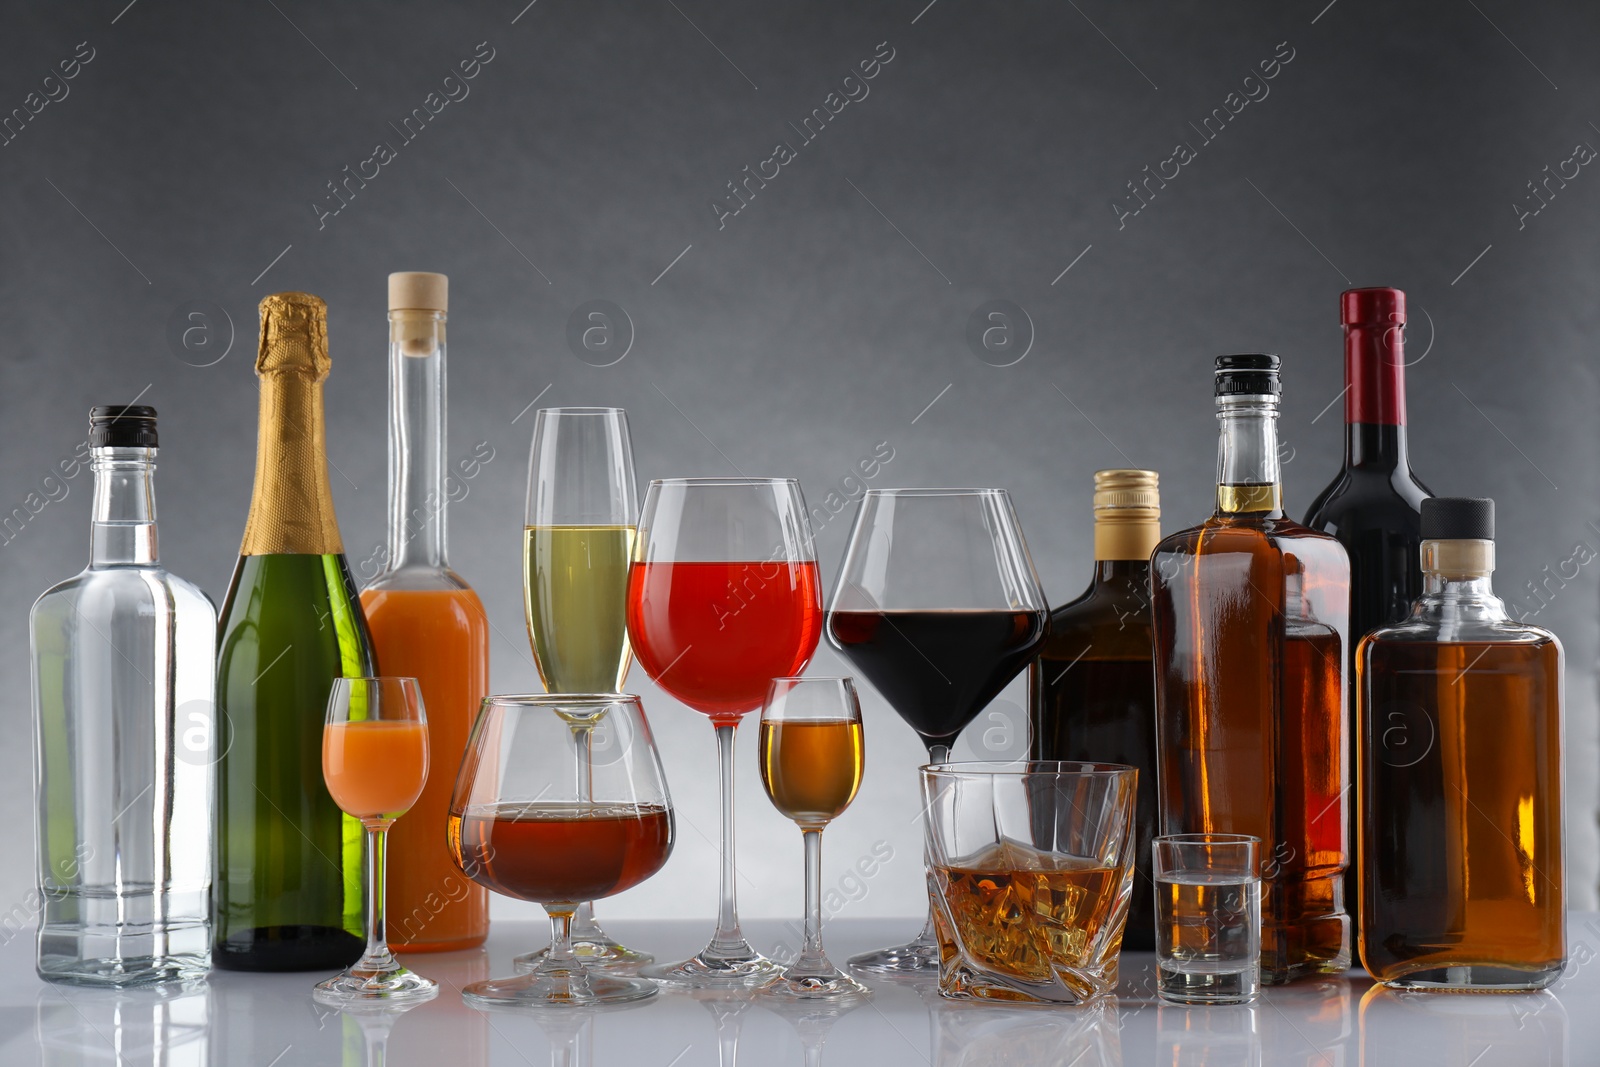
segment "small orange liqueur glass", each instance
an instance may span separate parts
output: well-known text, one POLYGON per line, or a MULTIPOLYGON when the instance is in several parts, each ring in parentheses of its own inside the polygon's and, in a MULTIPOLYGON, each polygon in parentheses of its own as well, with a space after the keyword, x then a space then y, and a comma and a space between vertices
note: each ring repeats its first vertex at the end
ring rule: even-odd
POLYGON ((368 883, 367 946, 362 958, 345 971, 315 986, 317 1000, 336 1005, 383 1003, 400 1005, 430 999, 437 994, 437 983, 402 966, 387 945, 384 890, 386 835, 390 827, 416 803, 426 783, 429 763, 428 730, 419 684, 413 677, 337 678, 330 695, 323 737, 323 774, 330 795, 343 812, 361 820, 367 832, 366 868, 368 883))

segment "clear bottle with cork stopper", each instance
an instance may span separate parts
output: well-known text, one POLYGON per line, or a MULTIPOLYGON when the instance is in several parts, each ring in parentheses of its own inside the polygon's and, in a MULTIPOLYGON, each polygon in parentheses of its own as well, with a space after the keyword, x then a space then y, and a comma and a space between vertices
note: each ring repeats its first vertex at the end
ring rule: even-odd
POLYGON ((1155 701, 1149 587, 1149 556, 1160 539, 1158 473, 1150 470, 1112 469, 1094 473, 1095 572, 1087 591, 1050 614, 1050 634, 1029 671, 1030 719, 1030 758, 1039 760, 1098 761, 1131 765, 1139 769, 1136 827, 1137 873, 1122 945, 1133 951, 1153 951, 1155 944, 1151 841, 1157 832, 1155 701))
POLYGON ((1494 506, 1488 498, 1437 498, 1421 502, 1423 592, 1404 621, 1372 632, 1358 646, 1360 955, 1364 966, 1378 982, 1405 989, 1489 992, 1542 989, 1560 977, 1566 960, 1562 764, 1563 650, 1553 633, 1513 621, 1490 586, 1494 563, 1494 506))
POLYGON ((457 870, 447 848, 446 829, 451 792, 476 712, 488 689, 489 635, 487 618, 477 594, 448 566, 447 515, 455 477, 446 460, 446 333, 448 281, 443 273, 399 272, 389 275, 389 536, 384 568, 360 594, 379 661, 387 674, 417 677, 428 713, 431 774, 420 799, 391 832, 388 876, 389 940, 395 951, 447 951, 476 947, 487 937, 488 892, 457 870))

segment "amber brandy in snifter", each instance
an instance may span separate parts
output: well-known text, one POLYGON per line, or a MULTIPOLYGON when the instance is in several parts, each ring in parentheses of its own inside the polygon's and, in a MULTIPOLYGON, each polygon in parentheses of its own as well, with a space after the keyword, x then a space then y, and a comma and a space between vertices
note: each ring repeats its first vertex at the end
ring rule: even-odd
POLYGON ((656 994, 650 981, 593 969, 575 953, 570 929, 578 904, 623 892, 653 875, 665 864, 674 843, 674 821, 670 798, 647 720, 636 696, 616 694, 551 694, 531 696, 491 696, 483 702, 458 776, 449 819, 449 843, 458 864, 467 876, 497 893, 542 904, 551 918, 551 946, 529 973, 475 983, 462 990, 465 1000, 476 1007, 590 1005, 639 1000, 656 994), (573 745, 572 727, 584 722, 589 738, 587 745, 573 745))
POLYGON ((939 992, 947 998, 1044 1003, 1084 1003, 1116 989, 1121 941, 1133 886, 1137 769, 1123 765, 1056 761, 930 763, 922 768, 929 884, 939 955, 939 992))

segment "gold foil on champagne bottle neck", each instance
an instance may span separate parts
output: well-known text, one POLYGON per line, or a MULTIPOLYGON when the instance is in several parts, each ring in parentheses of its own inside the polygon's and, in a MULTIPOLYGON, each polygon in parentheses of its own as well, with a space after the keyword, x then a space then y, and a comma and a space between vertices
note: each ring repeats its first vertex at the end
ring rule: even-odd
POLYGON ((1160 539, 1158 475, 1156 471, 1132 469, 1109 469, 1095 472, 1094 512, 1095 516, 1095 560, 1147 560, 1160 539))
POLYGON ((261 384, 256 477, 240 555, 299 554, 335 554, 343 551, 328 478, 322 383, 330 371, 326 326, 326 304, 311 294, 290 292, 270 295, 262 300, 260 344, 256 368, 261 384))

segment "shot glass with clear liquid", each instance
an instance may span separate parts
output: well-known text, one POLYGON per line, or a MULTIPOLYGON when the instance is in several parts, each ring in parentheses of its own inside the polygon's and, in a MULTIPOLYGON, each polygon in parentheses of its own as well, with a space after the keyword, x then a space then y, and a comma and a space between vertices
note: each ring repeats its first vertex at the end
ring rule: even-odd
POLYGON ((1153 870, 1157 899, 1156 915, 1157 993, 1162 999, 1178 1003, 1217 1004, 1249 1002, 1259 989, 1260 949, 1260 884, 1258 863, 1259 839, 1252 836, 1227 834, 1182 834, 1157 837, 1153 843, 1154 857, 1153 870))

